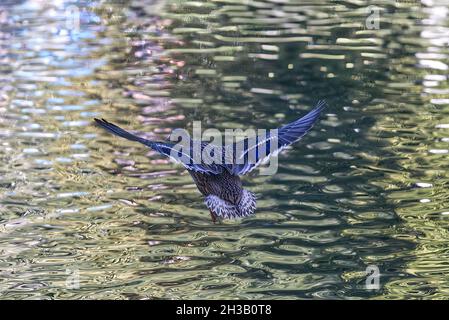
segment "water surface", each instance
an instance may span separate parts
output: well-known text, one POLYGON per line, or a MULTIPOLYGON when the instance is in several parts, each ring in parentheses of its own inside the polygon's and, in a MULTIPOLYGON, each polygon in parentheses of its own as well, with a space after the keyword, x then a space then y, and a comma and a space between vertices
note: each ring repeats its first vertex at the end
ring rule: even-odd
POLYGON ((447 1, 263 1, 65 1, 7 1, 0 3, 0 293, 2 299, 294 299, 325 298, 348 299, 449 298, 448 201, 449 106, 448 65, 449 26, 447 1), (243 182, 259 198, 256 216, 214 225, 200 195, 186 171, 142 146, 110 135, 92 125, 93 117, 102 117, 154 139, 165 139, 174 128, 192 128, 193 121, 201 121, 204 128, 272 128, 298 118, 320 99, 327 99, 329 106, 311 134, 279 157, 279 170, 275 176, 262 176, 254 172, 243 182), (365 289, 366 269, 370 264, 380 268, 380 290, 365 289), (379 28, 368 28, 369 5, 378 6, 379 28), (69 19, 79 12, 79 26, 69 19), (78 274, 79 286, 71 282, 78 274))

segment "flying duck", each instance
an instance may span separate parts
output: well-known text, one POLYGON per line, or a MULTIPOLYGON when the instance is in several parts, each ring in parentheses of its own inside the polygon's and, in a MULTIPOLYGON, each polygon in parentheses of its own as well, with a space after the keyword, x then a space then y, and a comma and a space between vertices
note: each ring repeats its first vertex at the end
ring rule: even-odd
MULTIPOLYGON (((243 188, 240 176, 247 174, 270 157, 276 155, 285 148, 301 139, 313 126, 317 121, 321 112, 327 103, 321 99, 311 111, 301 118, 277 129, 268 131, 264 136, 257 136, 252 138, 246 138, 229 146, 223 146, 218 149, 212 149, 211 155, 218 150, 223 152, 218 163, 207 161, 202 157, 199 162, 194 156, 195 141, 188 141, 188 147, 183 150, 176 143, 167 141, 154 141, 143 138, 129 132, 103 119, 94 119, 99 126, 116 135, 129 140, 141 143, 176 162, 182 164, 190 174, 198 189, 205 198, 205 203, 209 210, 213 223, 219 218, 230 219, 244 217, 253 214, 256 208, 256 198, 255 194, 243 188), (226 148, 232 151, 230 158, 226 148), (240 143, 240 149, 236 144, 240 143)), ((201 153, 208 147, 208 142, 201 141, 197 144, 201 153)))

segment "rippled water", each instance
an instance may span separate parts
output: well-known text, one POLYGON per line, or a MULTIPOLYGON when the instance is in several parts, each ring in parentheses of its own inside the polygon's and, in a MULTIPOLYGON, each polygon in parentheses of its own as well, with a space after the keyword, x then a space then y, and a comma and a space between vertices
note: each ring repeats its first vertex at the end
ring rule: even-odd
POLYGON ((206 1, 4 1, 0 3, 0 297, 10 299, 118 299, 353 298, 449 298, 449 253, 447 248, 449 220, 448 178, 449 121, 448 50, 449 40, 449 1, 377 1, 379 29, 367 28, 370 1, 240 1, 228 0, 206 1), (92 117, 103 117, 155 139, 164 139, 173 128, 191 128, 194 120, 209 128, 271 128, 298 118, 318 100, 325 98, 330 106, 308 137, 280 156, 278 173, 273 176, 250 175, 243 183, 258 196, 258 213, 248 219, 212 224, 207 210, 187 171, 138 144, 134 144, 101 131, 92 124, 92 117), (379 290, 365 290, 366 268, 370 265, 377 265, 381 274, 379 290), (79 12, 79 28, 73 18, 79 12))

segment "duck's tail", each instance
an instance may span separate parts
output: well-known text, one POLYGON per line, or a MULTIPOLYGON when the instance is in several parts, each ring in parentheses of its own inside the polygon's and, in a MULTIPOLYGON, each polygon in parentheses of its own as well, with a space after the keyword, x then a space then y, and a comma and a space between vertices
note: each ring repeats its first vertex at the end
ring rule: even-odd
POLYGON ((251 192, 243 189, 243 195, 241 200, 239 204, 235 205, 215 195, 208 195, 205 200, 205 203, 212 213, 221 218, 232 219, 238 218, 242 218, 253 214, 256 208, 256 199, 255 195, 251 192))

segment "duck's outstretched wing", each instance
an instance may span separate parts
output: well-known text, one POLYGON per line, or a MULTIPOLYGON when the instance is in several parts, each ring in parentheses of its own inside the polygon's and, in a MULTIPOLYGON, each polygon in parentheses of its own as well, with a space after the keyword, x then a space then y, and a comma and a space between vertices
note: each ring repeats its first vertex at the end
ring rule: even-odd
POLYGON ((214 164, 195 163, 194 159, 196 159, 192 152, 194 150, 191 144, 185 148, 179 147, 182 145, 169 142, 159 142, 150 140, 140 137, 125 130, 112 123, 109 122, 103 119, 94 118, 95 122, 101 127, 114 134, 123 138, 141 143, 162 154, 169 157, 174 162, 182 164, 186 169, 208 174, 221 174, 224 168, 220 165, 214 164))
POLYGON ((325 108, 326 104, 325 100, 320 100, 315 107, 315 108, 303 117, 276 130, 274 133, 269 131, 264 135, 251 138, 247 138, 235 144, 241 143, 243 145, 238 147, 234 144, 234 151, 236 155, 235 160, 236 163, 227 168, 232 174, 243 175, 249 172, 262 163, 268 160, 270 156, 276 155, 286 147, 301 139, 313 126, 319 118, 321 111, 325 108), (235 151, 240 149, 243 151, 235 151))

